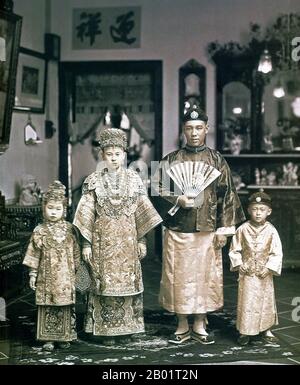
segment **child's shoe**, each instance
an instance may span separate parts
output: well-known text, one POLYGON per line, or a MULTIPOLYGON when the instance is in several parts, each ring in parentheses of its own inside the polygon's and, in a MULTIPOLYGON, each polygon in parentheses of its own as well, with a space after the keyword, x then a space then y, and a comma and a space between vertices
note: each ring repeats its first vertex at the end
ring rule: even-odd
POLYGON ((122 344, 129 344, 133 341, 132 340, 131 336, 130 336, 126 335, 128 336, 123 336, 119 338, 119 342, 122 344))
POLYGON ((274 335, 270 330, 268 330, 264 332, 262 338, 265 341, 263 342, 276 344, 279 342, 279 339, 275 336, 274 335))
POLYGON ((104 337, 102 340, 102 344, 106 346, 114 346, 116 343, 116 341, 114 337, 104 337))
POLYGON ((240 335, 237 341, 239 345, 244 346, 248 345, 250 341, 250 337, 247 335, 240 335))

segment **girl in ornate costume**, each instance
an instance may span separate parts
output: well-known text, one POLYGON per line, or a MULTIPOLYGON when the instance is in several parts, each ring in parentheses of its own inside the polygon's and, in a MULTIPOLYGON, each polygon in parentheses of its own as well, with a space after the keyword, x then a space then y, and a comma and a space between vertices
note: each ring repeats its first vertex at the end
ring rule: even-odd
POLYGON ((102 341, 113 345, 115 336, 124 336, 144 332, 143 305, 143 284, 140 260, 146 255, 146 244, 144 236, 162 221, 147 196, 145 188, 138 174, 134 170, 124 168, 125 151, 127 147, 126 135, 121 129, 109 128, 100 133, 99 142, 102 157, 104 161, 100 163, 103 167, 86 178, 83 187, 83 193, 75 213, 74 224, 78 229, 82 237, 82 251, 83 259, 89 264, 92 277, 92 285, 89 293, 87 313, 85 319, 85 331, 96 336, 108 337, 102 341))
POLYGON ((273 225, 265 220, 272 213, 271 204, 271 200, 268 194, 261 192, 250 195, 248 211, 251 219, 240 226, 233 237, 229 255, 231 262, 231 270, 239 272, 238 302, 237 311, 237 322, 236 327, 240 334, 238 341, 240 345, 246 345, 250 342, 250 337, 261 333, 264 340, 268 342, 276 342, 278 338, 273 335, 270 329, 274 324, 278 324, 273 279, 273 275, 277 276, 281 274, 282 260, 282 248, 280 239, 277 231, 273 225))
POLYGON ((51 352, 54 348, 54 343, 56 340, 61 348, 68 348, 71 341, 77 339, 75 324, 75 269, 78 268, 80 260, 80 250, 75 237, 73 225, 65 221, 66 209, 65 186, 58 181, 54 181, 54 183, 50 184, 47 191, 43 197, 43 210, 44 222, 36 227, 33 232, 23 263, 30 268, 29 272, 30 280, 29 285, 36 293, 36 303, 38 306, 37 329, 37 340, 46 341, 42 348, 51 352))

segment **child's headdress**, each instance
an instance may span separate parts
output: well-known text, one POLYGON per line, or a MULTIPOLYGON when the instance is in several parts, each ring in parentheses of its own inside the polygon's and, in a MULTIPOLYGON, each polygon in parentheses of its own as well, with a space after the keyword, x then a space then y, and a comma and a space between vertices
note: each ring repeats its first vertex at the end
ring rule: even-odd
POLYGON ((47 190, 43 195, 42 201, 43 203, 43 211, 44 209, 46 204, 51 200, 63 203, 64 209, 64 217, 66 217, 67 213, 67 199, 65 195, 66 191, 66 188, 60 181, 56 180, 54 182, 49 185, 47 190))
POLYGON ((47 190, 44 194, 43 197, 43 201, 46 202, 50 200, 61 201, 63 201, 63 203, 66 199, 65 195, 66 189, 65 187, 60 181, 56 180, 54 182, 49 185, 47 190))
POLYGON ((259 203, 264 204, 270 207, 270 209, 272 205, 271 198, 268 194, 262 191, 258 191, 260 192, 253 193, 249 198, 249 206, 252 204, 259 203))

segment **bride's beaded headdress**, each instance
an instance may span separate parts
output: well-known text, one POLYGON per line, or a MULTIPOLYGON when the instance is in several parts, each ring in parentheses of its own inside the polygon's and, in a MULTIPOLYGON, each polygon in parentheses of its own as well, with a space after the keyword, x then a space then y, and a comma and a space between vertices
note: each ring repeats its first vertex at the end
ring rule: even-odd
POLYGON ((107 128, 100 132, 98 136, 97 140, 101 149, 103 150, 104 148, 111 147, 119 147, 126 151, 127 147, 127 138, 125 133, 121 129, 113 128, 107 128))

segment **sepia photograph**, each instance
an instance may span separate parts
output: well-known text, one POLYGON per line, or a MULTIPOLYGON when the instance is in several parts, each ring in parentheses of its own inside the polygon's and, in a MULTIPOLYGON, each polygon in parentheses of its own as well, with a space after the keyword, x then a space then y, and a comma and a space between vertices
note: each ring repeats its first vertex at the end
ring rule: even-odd
POLYGON ((34 379, 39 368, 56 376, 56 368, 71 366, 98 380, 126 383, 161 381, 201 383, 204 369, 245 367, 287 368, 300 366, 300 0, 88 0, 0 0, 0 371, 7 370, 8 378, 23 369, 34 379))

